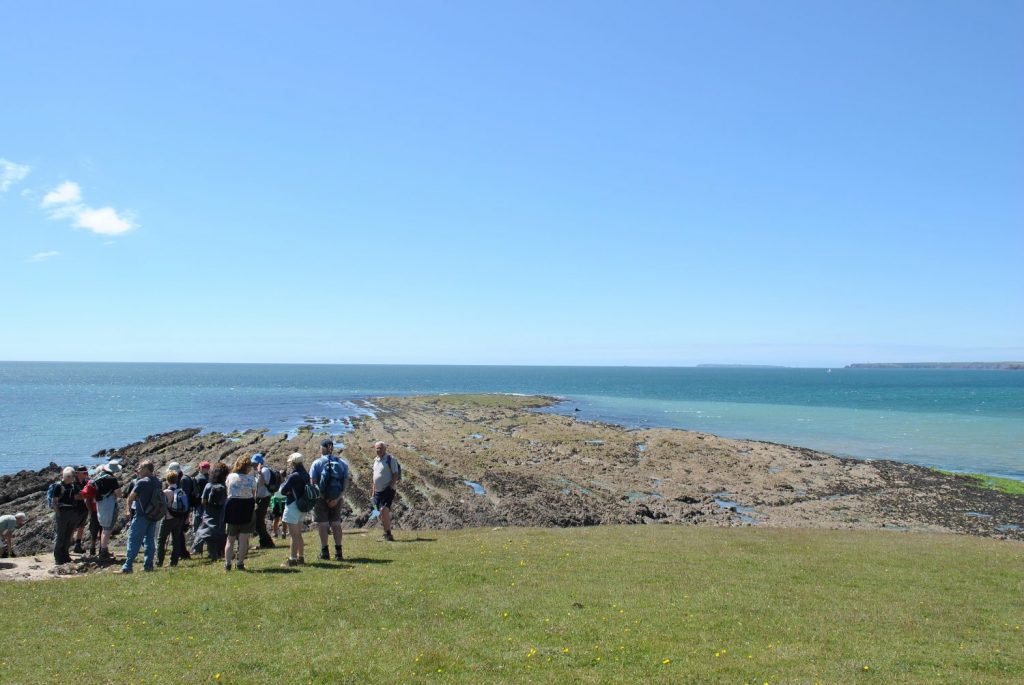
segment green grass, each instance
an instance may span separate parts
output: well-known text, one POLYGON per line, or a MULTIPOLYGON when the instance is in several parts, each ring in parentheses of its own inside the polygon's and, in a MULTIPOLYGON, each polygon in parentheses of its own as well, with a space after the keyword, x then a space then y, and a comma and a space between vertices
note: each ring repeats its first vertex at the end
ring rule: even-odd
POLYGON ((450 394, 448 395, 429 396, 415 399, 431 404, 447 406, 455 408, 491 408, 514 409, 528 409, 548 406, 552 404, 552 400, 544 397, 536 396, 497 394, 450 394))
POLYGON ((0 598, 8 620, 0 664, 0 682, 125 683, 481 683, 485 682, 584 683, 1003 683, 1024 680, 1024 544, 964 537, 911 534, 635 526, 579 529, 497 529, 397 534, 402 542, 384 545, 374 534, 345 536, 349 563, 311 564, 293 573, 281 568, 283 549, 258 554, 245 574, 197 561, 175 570, 1 585, 0 598))
POLYGON ((966 473, 947 471, 939 469, 934 469, 943 473, 960 477, 971 481, 971 484, 980 488, 991 489, 1010 494, 1024 495, 1024 481, 1013 479, 999 477, 976 473, 966 473))

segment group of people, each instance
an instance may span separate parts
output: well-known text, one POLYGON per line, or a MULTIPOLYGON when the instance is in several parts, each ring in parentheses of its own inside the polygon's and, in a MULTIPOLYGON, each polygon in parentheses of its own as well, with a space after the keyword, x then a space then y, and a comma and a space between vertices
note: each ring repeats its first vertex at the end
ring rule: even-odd
MULTIPOLYGON (((335 560, 343 560, 342 495, 350 477, 350 464, 334 453, 334 442, 328 439, 321 443, 320 454, 307 471, 303 455, 297 452, 288 456, 288 474, 282 474, 267 465, 263 454, 238 457, 233 464, 201 462, 195 475, 186 475, 178 462, 170 462, 161 481, 151 460, 139 462, 136 476, 124 489, 117 477, 121 467, 115 462, 100 466, 91 477, 85 467, 65 467, 60 481, 48 489, 48 499, 55 515, 54 559, 58 565, 71 561, 69 549, 84 555, 83 536, 87 522, 91 535, 91 554, 110 559, 109 542, 117 517, 122 490, 126 493, 129 518, 127 548, 121 571, 131 574, 139 552, 143 550, 143 567, 146 572, 163 565, 170 541, 170 567, 206 549, 210 559, 224 559, 224 570, 244 570, 251 537, 256 535, 260 547, 274 547, 274 537, 290 537, 288 567, 304 564, 304 515, 311 511, 321 544, 320 559, 331 560, 329 540, 333 536, 335 560), (267 527, 267 512, 272 516, 271 531, 267 527), (192 531, 191 545, 186 544, 187 532, 192 531)), ((379 515, 385 540, 393 542, 391 508, 402 469, 382 441, 374 444, 372 499, 375 515, 379 515)), ((12 529, 24 523, 24 513, 0 517, 0 529, 9 548, 12 529)))

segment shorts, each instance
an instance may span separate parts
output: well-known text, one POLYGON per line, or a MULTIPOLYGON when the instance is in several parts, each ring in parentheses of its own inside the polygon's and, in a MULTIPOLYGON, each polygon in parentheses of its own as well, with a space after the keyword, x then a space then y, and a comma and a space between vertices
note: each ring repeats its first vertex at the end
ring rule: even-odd
POLYGON ((340 500, 333 508, 328 508, 324 499, 317 498, 314 508, 314 523, 331 523, 340 522, 341 518, 341 510, 342 508, 340 500))
POLYGON ((393 487, 389 487, 381 491, 376 492, 373 496, 373 503, 375 507, 379 509, 388 508, 392 505, 396 492, 396 491, 393 487))
POLYGON ((255 521, 251 521, 244 524, 226 524, 225 528, 227 536, 235 537, 242 535, 249 535, 253 534, 255 526, 254 525, 255 521))
POLYGON ((285 506, 283 516, 283 521, 284 523, 293 525, 301 523, 304 514, 299 510, 297 502, 294 502, 285 506))
POLYGON ((109 530, 113 528, 116 521, 118 509, 118 503, 116 497, 109 496, 105 498, 97 501, 97 517, 102 528, 109 530))
POLYGON ((285 501, 280 499, 276 500, 272 499, 271 502, 271 513, 274 518, 281 517, 285 511, 286 503, 285 501))

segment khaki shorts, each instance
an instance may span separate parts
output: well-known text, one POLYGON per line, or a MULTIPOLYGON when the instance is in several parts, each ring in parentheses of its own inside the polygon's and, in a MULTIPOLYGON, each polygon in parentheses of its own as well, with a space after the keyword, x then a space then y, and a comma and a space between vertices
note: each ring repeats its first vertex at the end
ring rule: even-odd
POLYGON ((323 498, 318 498, 313 509, 315 523, 331 523, 340 522, 341 518, 342 503, 340 499, 334 508, 328 508, 323 498))

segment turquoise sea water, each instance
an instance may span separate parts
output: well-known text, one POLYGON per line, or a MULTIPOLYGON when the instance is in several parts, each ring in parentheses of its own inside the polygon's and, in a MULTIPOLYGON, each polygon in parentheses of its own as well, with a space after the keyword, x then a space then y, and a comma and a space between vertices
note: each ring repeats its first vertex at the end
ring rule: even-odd
POLYGON ((163 431, 192 426, 221 431, 259 427, 280 431, 292 430, 309 417, 327 417, 336 433, 344 430, 345 420, 361 411, 351 401, 379 395, 454 392, 506 392, 557 395, 568 400, 554 410, 630 426, 664 426, 699 430, 721 435, 789 443, 860 458, 886 458, 947 468, 1024 478, 1024 372, 866 369, 757 369, 690 368, 179 364, 17 363, 0 363, 0 474, 57 463, 86 463, 88 455, 163 431))

